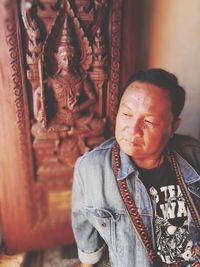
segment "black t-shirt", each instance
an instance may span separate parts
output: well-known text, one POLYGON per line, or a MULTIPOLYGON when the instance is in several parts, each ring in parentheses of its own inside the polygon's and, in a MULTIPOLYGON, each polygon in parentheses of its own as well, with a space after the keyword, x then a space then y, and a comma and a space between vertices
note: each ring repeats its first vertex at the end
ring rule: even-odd
POLYGON ((188 227, 188 208, 178 184, 176 176, 169 162, 166 157, 162 165, 156 168, 150 169, 143 169, 139 168, 139 176, 141 180, 145 186, 149 195, 151 199, 154 212, 154 227, 156 244, 157 252, 163 262, 170 264, 171 263, 179 261, 187 261, 191 259, 192 255, 192 248, 193 244, 190 238, 188 227))

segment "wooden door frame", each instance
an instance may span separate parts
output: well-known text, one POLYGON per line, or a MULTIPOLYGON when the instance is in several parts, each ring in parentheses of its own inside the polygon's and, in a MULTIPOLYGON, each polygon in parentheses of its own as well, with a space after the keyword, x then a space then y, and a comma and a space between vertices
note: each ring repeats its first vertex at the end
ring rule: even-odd
MULTIPOLYGON (((1 116, 0 145, 1 153, 0 188, 1 222, 3 230, 3 238, 8 253, 14 253, 29 249, 44 247, 56 244, 73 243, 74 238, 71 230, 67 231, 67 229, 71 229, 71 220, 56 226, 60 231, 54 231, 49 235, 48 221, 45 217, 42 203, 45 203, 43 186, 35 181, 32 150, 32 143, 30 131, 29 115, 25 76, 23 66, 25 62, 21 45, 22 41, 19 22, 20 21, 17 1, 7 0, 2 0, 0 4, 1 15, 0 18, 0 34, 1 42, 0 65, 0 112, 1 116)), ((128 46, 129 51, 126 50, 126 44, 122 41, 122 60, 121 77, 118 77, 123 85, 130 73, 134 70, 135 58, 133 38, 131 39, 132 45, 128 46)), ((130 18, 131 12, 124 20, 123 29, 125 27, 127 35, 128 29, 134 29, 130 18)), ((135 15, 135 1, 129 0, 124 0, 126 9, 132 7, 135 15)), ((119 92, 115 92, 115 97, 118 97, 119 92)), ((67 209, 68 215, 70 217, 70 209, 67 209)), ((113 74, 120 75, 117 72, 113 74)), ((116 104, 115 109, 118 109, 116 104)))
POLYGON ((50 236, 49 230, 46 226, 48 223, 46 219, 39 215, 43 213, 43 207, 37 203, 43 203, 43 187, 34 181, 34 169, 32 155, 29 115, 26 91, 26 85, 23 67, 24 62, 21 44, 21 37, 18 13, 17 1, 3 1, 1 4, 1 49, 1 78, 0 91, 1 105, 0 109, 2 126, 1 137, 1 192, 0 197, 3 234, 3 239, 8 253, 15 253, 24 250, 34 248, 39 246, 43 247, 58 243, 66 243, 66 238, 69 243, 75 241, 71 231, 66 232, 66 229, 71 229, 71 225, 70 221, 60 225, 59 231, 53 231, 50 236), (42 221, 37 221, 39 216, 42 221), (38 224, 43 227, 38 228, 38 224))

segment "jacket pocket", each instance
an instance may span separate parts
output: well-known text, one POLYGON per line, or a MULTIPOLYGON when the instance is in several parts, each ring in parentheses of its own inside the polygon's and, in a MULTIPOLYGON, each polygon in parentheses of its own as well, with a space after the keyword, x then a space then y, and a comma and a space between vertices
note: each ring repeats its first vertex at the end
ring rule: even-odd
POLYGON ((115 246, 116 227, 116 223, 119 219, 120 218, 120 214, 107 209, 101 208, 89 207, 85 207, 86 215, 87 216, 89 220, 97 230, 101 236, 105 241, 108 244, 112 244, 112 246, 115 246))

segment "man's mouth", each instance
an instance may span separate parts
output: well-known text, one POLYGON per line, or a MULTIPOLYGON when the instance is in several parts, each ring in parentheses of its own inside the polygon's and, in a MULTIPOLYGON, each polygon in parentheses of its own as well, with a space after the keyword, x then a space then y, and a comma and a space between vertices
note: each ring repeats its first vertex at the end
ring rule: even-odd
POLYGON ((133 146, 140 146, 144 144, 145 143, 141 140, 132 140, 124 139, 126 142, 133 146))

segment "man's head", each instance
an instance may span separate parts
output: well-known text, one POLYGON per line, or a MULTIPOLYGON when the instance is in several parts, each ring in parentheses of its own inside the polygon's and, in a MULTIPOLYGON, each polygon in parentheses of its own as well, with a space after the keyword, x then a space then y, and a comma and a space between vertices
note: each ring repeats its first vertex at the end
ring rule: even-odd
POLYGON ((177 78, 172 74, 161 69, 151 69, 139 72, 132 76, 129 80, 121 100, 116 122, 116 138, 123 151, 133 158, 134 161, 143 160, 158 159, 169 140, 173 135, 173 134, 180 124, 179 116, 183 108, 185 100, 185 91, 178 83, 177 78))

